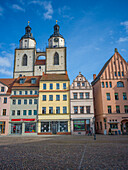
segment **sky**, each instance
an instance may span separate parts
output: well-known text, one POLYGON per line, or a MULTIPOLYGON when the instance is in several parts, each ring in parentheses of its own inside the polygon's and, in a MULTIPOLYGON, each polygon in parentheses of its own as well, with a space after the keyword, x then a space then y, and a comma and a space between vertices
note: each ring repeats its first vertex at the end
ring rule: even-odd
POLYGON ((33 35, 36 40, 37 45, 36 46, 37 50, 45 51, 46 46, 48 43, 49 36, 53 34, 53 27, 57 20, 60 27, 60 32, 65 39, 67 48, 67 68, 70 81, 71 84, 74 78, 81 72, 86 78, 90 83, 93 79, 93 74, 97 75, 103 66, 106 61, 114 54, 114 49, 117 48, 119 52, 126 61, 128 61, 128 1, 126 0, 59 0, 4 0, 0 0, 0 78, 13 78, 14 54, 15 48, 19 47, 19 41, 21 37, 25 34, 25 28, 30 20, 30 26, 31 26, 33 35))

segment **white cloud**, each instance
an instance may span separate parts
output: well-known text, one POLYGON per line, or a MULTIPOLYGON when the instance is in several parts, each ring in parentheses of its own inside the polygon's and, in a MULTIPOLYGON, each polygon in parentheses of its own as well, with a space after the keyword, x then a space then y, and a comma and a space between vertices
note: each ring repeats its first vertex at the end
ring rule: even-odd
POLYGON ((0 16, 4 15, 3 14, 4 9, 0 6, 0 16))
POLYGON ((42 6, 44 2, 40 1, 33 0, 35 1, 30 1, 29 4, 37 4, 41 6, 42 6))
POLYGON ((119 24, 125 26, 126 31, 128 34, 128 21, 124 21, 126 22, 122 22, 119 24))
POLYGON ((58 11, 59 15, 60 15, 64 18, 70 19, 71 20, 75 18, 71 16, 70 17, 69 10, 70 12, 70 7, 68 6, 63 6, 62 8, 58 8, 58 11))
POLYGON ((125 38, 121 37, 120 37, 118 41, 119 43, 128 41, 128 37, 123 37, 125 38))
POLYGON ((126 50, 125 49, 121 49, 122 52, 126 52, 126 50))
POLYGON ((45 9, 47 12, 44 13, 44 18, 47 19, 52 19, 53 9, 51 2, 44 1, 43 5, 45 9))
POLYGON ((6 56, 11 59, 13 59, 13 54, 11 53, 5 52, 7 51, 3 51, 1 52, 2 56, 6 56))
POLYGON ((37 48, 37 52, 40 52, 42 50, 39 48, 37 48))
POLYGON ((0 57, 0 66, 4 67, 2 66, 7 67, 11 67, 11 63, 9 58, 7 57, 0 57))
POLYGON ((16 4, 14 4, 13 3, 12 8, 19 11, 25 12, 25 9, 24 9, 18 5, 16 4))
POLYGON ((0 69, 0 73, 5 75, 12 76, 12 71, 4 70, 6 69, 2 68, 0 69))
POLYGON ((18 0, 18 2, 20 2, 23 6, 24 4, 24 0, 18 0))
POLYGON ((18 46, 14 43, 12 43, 8 45, 10 46, 11 50, 13 50, 18 46))

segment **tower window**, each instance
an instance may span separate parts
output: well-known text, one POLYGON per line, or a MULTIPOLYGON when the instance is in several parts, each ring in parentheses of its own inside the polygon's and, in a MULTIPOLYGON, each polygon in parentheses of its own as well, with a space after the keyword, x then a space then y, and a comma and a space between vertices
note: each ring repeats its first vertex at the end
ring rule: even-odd
POLYGON ((27 58, 28 58, 26 54, 24 54, 22 61, 22 66, 27 66, 27 58))
POLYGON ((56 52, 54 56, 54 65, 59 65, 59 54, 56 52))

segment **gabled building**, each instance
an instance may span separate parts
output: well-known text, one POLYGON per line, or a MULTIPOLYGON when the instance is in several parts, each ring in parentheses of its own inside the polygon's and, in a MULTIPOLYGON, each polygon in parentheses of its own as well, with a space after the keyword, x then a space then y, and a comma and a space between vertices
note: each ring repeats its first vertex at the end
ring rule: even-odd
POLYGON ((80 134, 84 135, 89 133, 90 132, 94 133, 94 113, 93 98, 93 94, 92 87, 85 77, 79 71, 79 74, 75 79, 71 85, 70 88, 70 104, 71 122, 71 130, 72 134, 80 134))
POLYGON ((6 135, 8 134, 9 126, 9 120, 10 104, 10 100, 11 88, 13 84, 15 81, 15 79, 0 79, 0 134, 2 135, 6 135))
POLYGON ((31 134, 36 135, 37 133, 37 120, 38 104, 38 100, 39 82, 41 76, 23 76, 25 77, 20 77, 16 79, 15 83, 13 84, 10 99, 11 97, 10 106, 10 111, 9 130, 9 134, 18 134, 27 135, 31 134))
POLYGON ((105 134, 110 132, 114 134, 123 134, 128 133, 128 64, 115 48, 115 52, 114 54, 105 64, 97 76, 95 74, 93 75, 94 79, 92 83, 93 88, 94 104, 95 121, 96 125, 96 132, 98 133, 105 134))

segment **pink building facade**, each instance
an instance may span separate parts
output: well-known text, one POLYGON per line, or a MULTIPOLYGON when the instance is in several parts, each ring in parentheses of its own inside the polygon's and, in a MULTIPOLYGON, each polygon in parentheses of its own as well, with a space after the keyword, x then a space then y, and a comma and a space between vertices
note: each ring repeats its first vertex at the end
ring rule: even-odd
POLYGON ((118 52, 116 48, 114 54, 105 64, 97 76, 97 78, 94 74, 94 79, 92 83, 93 88, 94 102, 95 123, 96 128, 96 132, 102 134, 110 134, 108 133, 117 134, 128 134, 128 64, 118 52))
POLYGON ((10 104, 10 96, 11 90, 10 88, 15 79, 0 79, 0 135, 8 135, 9 125, 9 120, 10 104))
POLYGON ((80 72, 78 76, 77 76, 73 82, 70 87, 70 109, 71 115, 71 133, 74 135, 84 135, 90 133, 94 133, 94 113, 93 100, 93 96, 92 87, 86 79, 80 72))

